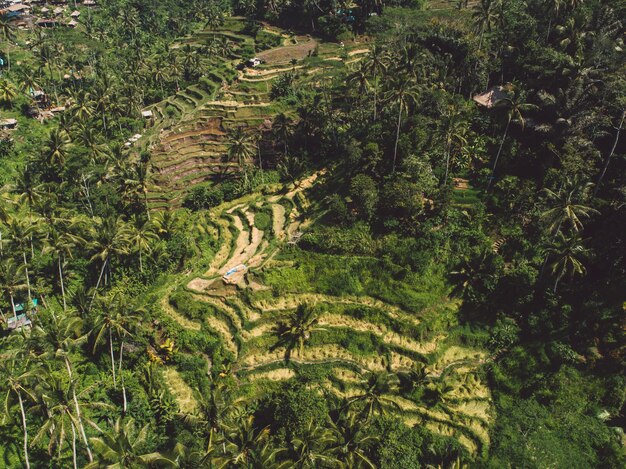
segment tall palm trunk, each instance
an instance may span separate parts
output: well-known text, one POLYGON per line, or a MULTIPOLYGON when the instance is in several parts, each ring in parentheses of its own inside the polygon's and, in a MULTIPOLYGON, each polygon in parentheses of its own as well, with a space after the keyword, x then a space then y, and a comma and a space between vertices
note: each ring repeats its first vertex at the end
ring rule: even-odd
POLYGON ((69 360, 66 355, 65 359, 65 363, 68 374, 72 388, 72 397, 74 402, 77 420, 83 441, 85 445, 88 454, 89 462, 93 462, 93 457, 86 434, 82 420, 79 403, 77 398, 74 384, 72 382, 72 369, 69 360))
POLYGON ((374 86, 374 102, 373 117, 373 121, 376 122, 377 118, 377 92, 378 88, 377 83, 376 71, 374 70, 373 82, 374 86))
POLYGON ((18 390, 17 392, 20 409, 23 429, 23 448, 24 452, 25 464, 26 469, 30 469, 30 465, 28 453, 28 433, 27 429, 26 418, 21 392, 18 390))
POLYGON ((107 257, 104 262, 101 269, 97 283, 95 287, 94 293, 91 300, 90 305, 90 310, 92 304, 94 300, 101 282, 106 266, 108 262, 108 257, 107 257))
POLYGON ((123 356, 124 340, 121 340, 119 356, 119 365, 118 372, 120 377, 120 381, 122 389, 123 399, 123 413, 126 414, 127 410, 127 399, 124 378, 122 370, 123 356))
POLYGON ((67 310, 66 299, 64 283, 63 270, 62 268, 61 255, 59 255, 58 260, 58 269, 59 275, 62 294, 63 308, 65 312, 67 310))
POLYGON ((593 194, 595 196, 597 193, 607 170, 608 166, 617 146, 620 136, 620 135, 626 115, 626 110, 624 110, 621 117, 620 124, 617 130, 616 136, 611 150, 605 161, 602 171, 600 175, 593 194))
POLYGON ((111 366, 113 379, 114 387, 116 387, 116 380, 115 365, 113 347, 113 343, 112 330, 109 326, 109 338, 110 350, 111 366))
POLYGON ((499 158, 501 154, 506 137, 508 133, 509 127, 512 119, 509 117, 499 148, 498 152, 495 159, 492 169, 492 174, 487 187, 487 190, 489 190, 493 182, 493 180, 495 176, 495 172, 499 158))
POLYGON ((394 152, 392 168, 392 173, 395 173, 396 164, 397 156, 397 151, 399 139, 402 113, 402 104, 400 99, 399 108, 398 121, 397 123, 396 136, 394 148, 394 152))
POLYGON ((72 433, 72 449, 73 465, 74 469, 77 469, 77 461, 76 440, 76 431, 74 423, 72 421, 70 422, 72 433))
POLYGON ((14 315, 15 320, 17 321, 17 317, 15 304, 13 295, 14 294, 10 293, 10 297, 12 309, 12 311, 14 315))
POLYGON ((26 256, 26 252, 24 250, 23 252, 23 261, 25 268, 25 274, 27 283, 28 297, 30 302, 32 303, 32 299, 30 283, 28 267, 26 256))

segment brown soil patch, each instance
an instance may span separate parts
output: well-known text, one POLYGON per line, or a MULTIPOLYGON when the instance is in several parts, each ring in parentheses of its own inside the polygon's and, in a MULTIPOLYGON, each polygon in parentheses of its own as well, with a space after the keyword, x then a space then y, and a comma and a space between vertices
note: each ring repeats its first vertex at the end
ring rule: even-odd
POLYGON ((314 50, 318 42, 311 38, 305 38, 309 40, 294 45, 277 47, 260 53, 257 56, 269 64, 275 64, 288 63, 293 59, 300 60, 306 57, 314 50))

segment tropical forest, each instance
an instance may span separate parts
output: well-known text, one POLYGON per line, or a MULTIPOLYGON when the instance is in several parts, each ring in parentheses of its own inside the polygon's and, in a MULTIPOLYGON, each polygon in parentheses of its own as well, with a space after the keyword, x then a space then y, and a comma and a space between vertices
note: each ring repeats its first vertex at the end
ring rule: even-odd
POLYGON ((626 459, 626 0, 0 0, 0 468, 381 469, 624 468, 626 459))

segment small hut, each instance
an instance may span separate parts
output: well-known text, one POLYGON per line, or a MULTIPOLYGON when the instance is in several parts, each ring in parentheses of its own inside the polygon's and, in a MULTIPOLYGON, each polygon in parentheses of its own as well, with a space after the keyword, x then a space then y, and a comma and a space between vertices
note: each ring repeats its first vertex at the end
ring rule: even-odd
POLYGON ((492 108, 499 102, 505 99, 509 98, 509 94, 507 90, 504 86, 496 86, 479 95, 475 95, 472 99, 478 104, 488 109, 492 108))
POLYGON ((13 118, 8 118, 10 119, 4 119, 0 120, 0 130, 11 130, 16 129, 18 124, 17 120, 13 118))

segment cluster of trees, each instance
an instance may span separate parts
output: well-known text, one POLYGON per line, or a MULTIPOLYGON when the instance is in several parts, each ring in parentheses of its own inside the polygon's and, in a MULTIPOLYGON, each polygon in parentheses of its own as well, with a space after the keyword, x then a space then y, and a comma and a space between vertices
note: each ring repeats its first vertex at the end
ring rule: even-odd
MULTIPOLYGON (((502 421, 510 422, 508 412, 529 412, 549 389, 539 378, 526 383, 512 364, 532 360, 535 374, 551 380, 555 369, 572 367, 575 379, 601 387, 588 392, 589 405, 579 407, 581 419, 608 409, 610 425, 623 425, 623 381, 615 376, 624 372, 623 291, 626 281, 623 252, 624 186, 623 135, 626 95, 622 38, 625 3, 617 1, 572 2, 527 2, 486 0, 469 9, 460 8, 458 20, 425 23, 421 15, 402 9, 389 9, 368 24, 378 41, 366 59, 356 64, 347 76, 321 83, 317 91, 297 90, 299 119, 277 125, 278 147, 284 149, 279 165, 285 175, 318 165, 328 168, 326 203, 329 210, 326 227, 319 226, 304 238, 302 247, 334 253, 388 256, 396 262, 418 271, 435 261, 447 263, 456 294, 463 296, 465 319, 492 329, 506 365, 496 362, 492 383, 506 387, 497 400, 502 421), (469 98, 498 86, 499 100, 490 108, 479 106, 469 98), (528 397, 513 408, 509 400, 511 395, 528 397)), ((531 437, 509 433, 495 444, 494 461, 514 448, 529 444, 531 437)), ((552 456, 558 464, 567 464, 568 453, 587 458, 613 437, 606 426, 602 444, 595 439, 596 449, 577 447, 552 456)), ((589 465, 601 464, 591 455, 589 465)), ((529 458, 517 452, 515 458, 529 458)))
MULTIPOLYGON (((43 302, 30 335, 15 333, 1 339, 1 372, 7 418, 2 421, 4 456, 13 465, 44 464, 133 467, 150 464, 177 467, 335 467, 404 467, 459 464, 471 458, 454 440, 436 437, 421 428, 409 429, 383 414, 384 395, 401 381, 384 373, 364 376, 363 393, 343 403, 315 388, 320 377, 302 373, 273 396, 243 408, 234 398, 236 382, 227 369, 210 372, 207 386, 198 386, 198 415, 180 414, 158 368, 146 365, 145 348, 163 338, 152 305, 143 310, 146 287, 162 273, 181 268, 190 255, 193 219, 186 212, 150 214, 147 204, 150 156, 124 151, 123 140, 142 127, 136 112, 202 76, 201 53, 189 46, 169 50, 168 42, 199 24, 219 25, 229 10, 334 37, 364 28, 377 40, 368 55, 345 75, 320 80, 318 88, 299 88, 296 72, 278 82, 272 96, 296 104, 297 118, 279 114, 273 125, 278 174, 290 183, 312 168, 326 168, 326 184, 316 194, 329 210, 324 221, 303 239, 302 247, 326 252, 383 256, 411 271, 421 272, 434 263, 447 266, 454 293, 463 299, 463 320, 488 332, 493 355, 488 371, 497 413, 492 450, 482 463, 486 465, 621 467, 623 459, 614 427, 624 427, 624 364, 623 292, 626 284, 624 144, 623 133, 626 99, 623 35, 626 6, 622 0, 562 1, 484 0, 458 11, 455 19, 426 21, 417 1, 383 9, 381 2, 359 2, 357 8, 334 2, 163 2, 109 1, 85 18, 86 31, 38 31, 17 48, 11 22, 0 21, 3 53, 10 63, 0 79, 0 104, 7 110, 32 107, 32 90, 44 89, 58 103, 67 102, 67 110, 57 123, 34 128, 28 136, 0 145, 3 190, 0 205, 0 307, 16 317, 18 302, 30 309, 34 297, 43 302), (497 85, 502 98, 490 109, 479 108, 470 97, 497 85)), ((241 128, 232 134, 228 157, 243 168, 238 184, 194 190, 186 202, 193 208, 203 208, 248 191, 270 174, 249 168, 259 143, 241 128)), ((275 330, 279 342, 295 354, 317 328, 315 315, 304 308, 275 330)), ((216 37, 202 52, 217 58, 230 56, 230 44, 216 37)), ((193 345, 221 363, 213 343, 195 336, 193 345)), ((407 382, 420 382, 419 369, 407 382)))

